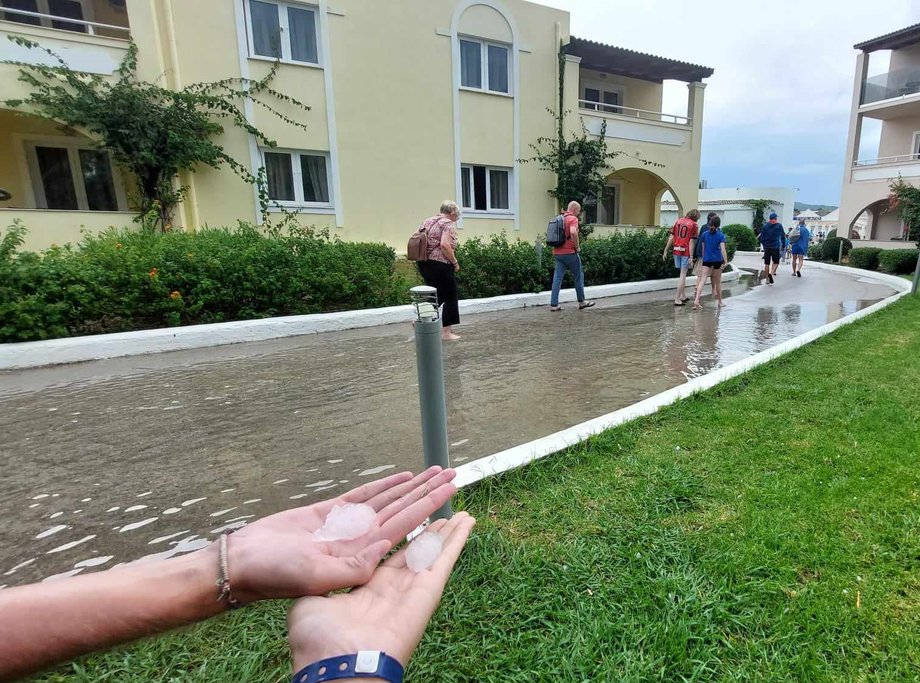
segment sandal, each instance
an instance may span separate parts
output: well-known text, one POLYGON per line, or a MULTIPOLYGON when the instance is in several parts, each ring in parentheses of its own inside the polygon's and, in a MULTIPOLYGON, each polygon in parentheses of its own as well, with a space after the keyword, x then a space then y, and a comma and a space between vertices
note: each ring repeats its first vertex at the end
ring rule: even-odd
POLYGON ((561 306, 557 306, 555 307, 550 307, 549 311, 550 310, 552 312, 558 312, 562 310, 562 308, 561 306))
POLYGON ((595 306, 595 302, 591 301, 585 301, 579 303, 579 310, 592 307, 595 306))
POLYGON ((682 302, 674 302, 673 305, 676 306, 685 306, 685 301, 680 301, 682 302))

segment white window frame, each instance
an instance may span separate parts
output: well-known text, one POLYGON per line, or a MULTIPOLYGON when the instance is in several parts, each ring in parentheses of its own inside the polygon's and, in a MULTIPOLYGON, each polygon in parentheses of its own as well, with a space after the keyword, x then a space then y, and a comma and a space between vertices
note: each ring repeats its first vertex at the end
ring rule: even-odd
POLYGON ((472 206, 461 206, 465 215, 488 215, 515 216, 516 199, 514 192, 514 169, 510 167, 490 166, 482 164, 461 164, 461 205, 463 201, 462 193, 464 169, 468 169, 470 180, 470 195, 472 206), (491 174, 494 171, 506 172, 508 179, 508 208, 493 208, 491 200, 491 174), (478 210, 474 208, 476 204, 475 186, 473 180, 473 167, 485 168, 486 172, 485 190, 486 194, 486 210, 478 210))
POLYGON ((273 57, 265 55, 260 55, 255 52, 253 25, 249 0, 243 0, 244 12, 246 21, 247 43, 250 59, 274 62, 279 61, 285 64, 318 68, 322 68, 323 47, 322 42, 320 16, 320 7, 311 4, 281 0, 258 0, 267 4, 275 5, 279 13, 279 23, 281 34, 281 57, 278 61, 273 57), (292 54, 287 7, 310 11, 314 13, 314 21, 317 61, 313 62, 294 60, 292 54))
POLYGON ((83 150, 97 152, 102 151, 88 143, 73 138, 53 137, 20 137, 24 147, 24 154, 30 180, 34 203, 37 209, 53 211, 88 211, 94 213, 102 213, 123 212, 128 210, 125 186, 119 167, 108 153, 114 187, 117 207, 114 211, 95 210, 90 209, 79 158, 79 151, 83 150), (36 147, 66 148, 78 206, 78 209, 49 209, 36 153, 36 147))
POLYGON ((269 153, 288 154, 291 160, 295 197, 294 201, 269 199, 270 205, 270 210, 279 211, 283 209, 306 209, 329 213, 334 212, 335 200, 330 156, 329 152, 286 148, 260 148, 260 157, 263 168, 267 168, 264 154, 269 153), (301 165, 299 161, 299 156, 307 156, 324 157, 329 197, 329 202, 309 202, 304 200, 303 183, 303 175, 301 165))
MULTIPOLYGON (((36 0, 37 12, 48 16, 39 19, 41 27, 56 30, 66 31, 72 33, 87 33, 87 30, 81 31, 73 31, 69 29, 60 29, 53 26, 53 21, 68 22, 72 23, 79 20, 70 19, 51 14, 48 0, 36 0)), ((95 17, 94 8, 92 0, 75 0, 80 4, 84 22, 95 22, 95 17)), ((0 18, 2 16, 3 11, 9 8, 0 7, 0 18)))
POLYGON ((514 57, 511 45, 496 41, 490 41, 471 36, 459 35, 458 40, 480 44, 480 62, 481 68, 480 81, 483 87, 462 86, 462 49, 460 54, 458 67, 461 75, 460 82, 460 89, 478 92, 483 92, 501 96, 514 97, 513 82, 514 65, 512 61, 514 57), (505 49, 508 55, 507 64, 507 75, 508 91, 492 90, 489 81, 488 58, 488 46, 498 47, 505 49))
POLYGON ((582 83, 581 88, 581 98, 583 102, 587 102, 586 89, 592 89, 597 90, 600 94, 601 101, 605 92, 614 93, 618 95, 619 104, 615 105, 604 104, 602 100, 595 108, 585 104, 581 107, 603 113, 621 113, 625 103, 626 90, 625 86, 618 84, 612 84, 596 81, 589 80, 582 83), (614 112, 605 111, 604 107, 616 108, 620 110, 619 112, 613 111, 614 112))

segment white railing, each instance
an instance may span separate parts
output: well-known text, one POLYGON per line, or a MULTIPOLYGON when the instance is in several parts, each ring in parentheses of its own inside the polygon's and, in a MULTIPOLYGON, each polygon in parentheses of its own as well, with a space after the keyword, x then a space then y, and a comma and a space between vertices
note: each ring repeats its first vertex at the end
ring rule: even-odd
POLYGON ((872 159, 854 161, 854 167, 863 167, 884 164, 892 164, 917 161, 920 161, 920 153, 883 157, 872 159))
POLYGON ((587 100, 579 100, 579 105, 581 109, 586 110, 596 111, 600 113, 615 114, 628 117, 646 120, 670 123, 681 125, 691 125, 692 119, 688 117, 641 109, 606 103, 587 100))
MULTIPOLYGON (((97 35, 96 30, 100 29, 123 33, 125 38, 129 37, 130 31, 128 27, 95 22, 49 14, 9 8, 0 6, 0 19, 5 19, 8 14, 36 18, 42 20, 41 26, 58 28, 51 25, 51 22, 81 26, 86 31, 67 28, 61 30, 87 34, 93 36, 97 35)), ((25 22, 13 22, 22 24, 25 22)))

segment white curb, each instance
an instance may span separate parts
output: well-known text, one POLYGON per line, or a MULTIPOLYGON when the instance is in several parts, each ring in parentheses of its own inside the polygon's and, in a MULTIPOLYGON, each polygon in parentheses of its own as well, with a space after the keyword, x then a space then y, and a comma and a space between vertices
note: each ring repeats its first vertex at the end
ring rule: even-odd
MULTIPOLYGON (((842 327, 887 307, 910 292, 911 283, 900 277, 870 271, 860 272, 847 268, 847 274, 878 281, 894 288, 898 293, 871 306, 815 329, 750 357, 714 371, 627 407, 535 440, 465 464, 456 468, 458 473, 454 483, 458 486, 464 486, 540 459, 583 441, 603 431, 643 416, 653 414, 662 408, 694 394, 708 389, 810 343, 842 327)), ((821 263, 809 263, 810 268, 841 270, 839 266, 821 263)))
MULTIPOLYGON (((43 341, 1 344, 0 349, 0 371, 33 368, 52 365, 250 342, 399 323, 410 323, 415 317, 412 305, 319 314, 281 317, 66 338, 43 341)), ((550 296, 548 292, 521 294, 460 301, 460 313, 471 314, 550 304, 550 296)), ((586 297, 603 298, 675 288, 679 278, 665 279, 586 287, 586 297)), ((560 302, 576 301, 575 291, 566 289, 561 293, 560 302)), ((738 270, 724 275, 724 282, 741 277, 738 270)), ((695 283, 695 278, 689 277, 688 284, 695 283)))

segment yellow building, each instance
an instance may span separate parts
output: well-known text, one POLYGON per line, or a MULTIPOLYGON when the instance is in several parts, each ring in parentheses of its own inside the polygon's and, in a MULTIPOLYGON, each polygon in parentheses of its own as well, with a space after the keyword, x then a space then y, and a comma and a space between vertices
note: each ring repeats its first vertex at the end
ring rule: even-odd
MULTIPOLYGON (((568 12, 521 0, 193 0, 0 0, 0 60, 34 61, 42 56, 7 41, 7 35, 21 35, 57 52, 75 70, 112 75, 132 39, 139 48, 139 76, 174 88, 231 77, 260 78, 281 60, 273 87, 310 105, 309 113, 285 106, 280 109, 306 125, 306 130, 288 124, 255 106, 246 109, 251 121, 279 144, 275 149, 262 149, 244 132, 229 128, 221 142, 228 153, 254 171, 264 166, 273 203, 300 212, 303 224, 326 228, 345 239, 384 241, 403 251, 409 233, 447 197, 463 205, 462 236, 505 232, 531 241, 557 209, 547 190, 556 185, 554 176, 520 160, 533 154, 529 146, 542 136, 554 136, 555 122, 548 109, 558 109, 560 68, 563 64, 566 129, 599 135, 605 122, 609 150, 620 152, 602 196, 586 203, 590 221, 605 225, 657 225, 661 195, 669 189, 684 212, 695 203, 698 185, 704 84, 712 69, 570 37, 568 12), (668 78, 688 82, 687 116, 662 115, 662 82, 668 78)), ((77 240, 81 231, 131 224, 132 187, 105 154, 95 151, 91 140, 33 116, 0 109, 0 185, 11 197, 0 203, 0 226, 20 217, 30 229, 28 249, 77 240)), ((180 178, 190 191, 176 218, 186 229, 260 221, 257 192, 228 170, 205 169, 180 178)), ((13 65, 0 65, 0 101, 26 94, 13 65)))

